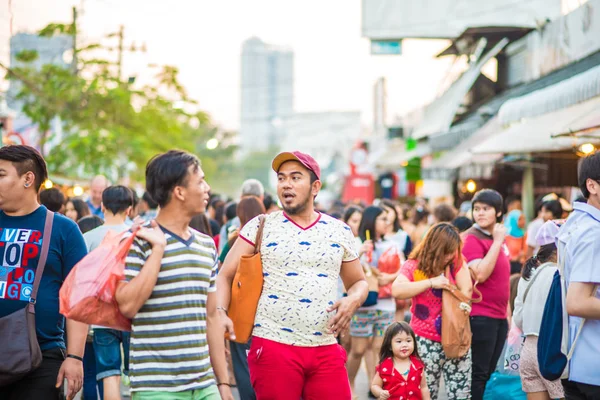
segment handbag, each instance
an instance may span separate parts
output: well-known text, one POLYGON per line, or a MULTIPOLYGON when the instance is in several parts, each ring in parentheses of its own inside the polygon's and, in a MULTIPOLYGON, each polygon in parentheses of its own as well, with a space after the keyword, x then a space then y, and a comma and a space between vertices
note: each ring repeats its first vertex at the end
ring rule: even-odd
MULTIPOLYGON (((251 336, 253 330, 258 303, 261 296, 264 280, 263 276, 261 256, 260 251, 265 221, 265 215, 259 216, 259 227, 256 235, 254 253, 251 255, 242 255, 232 285, 231 294, 231 298, 227 313, 232 322, 235 335, 234 342, 243 344, 247 343, 251 336)), ((228 333, 224 336, 230 340, 228 333)))
POLYGON ((471 347, 472 335, 470 324, 471 303, 479 303, 482 299, 481 293, 476 288, 477 282, 473 288, 473 292, 478 294, 479 298, 475 299, 469 298, 459 290, 453 277, 449 265, 446 269, 445 274, 450 283, 443 289, 442 296, 442 320, 441 339, 444 352, 447 358, 460 358, 467 354, 471 347))
POLYGON ((48 210, 46 216, 41 251, 35 274, 34 284, 27 306, 4 317, 0 318, 0 336, 4 342, 3 351, 4 356, 0 366, 0 386, 8 385, 21 379, 41 365, 42 359, 42 353, 37 338, 35 318, 35 307, 37 294, 47 259, 51 237, 54 213, 48 210))

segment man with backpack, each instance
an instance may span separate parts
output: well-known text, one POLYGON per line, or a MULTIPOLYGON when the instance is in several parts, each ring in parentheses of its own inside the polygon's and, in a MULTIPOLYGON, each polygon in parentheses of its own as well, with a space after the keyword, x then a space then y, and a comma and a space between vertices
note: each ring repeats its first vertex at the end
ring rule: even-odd
POLYGON ((566 399, 600 400, 600 295, 597 288, 600 283, 600 268, 598 264, 600 253, 600 152, 595 153, 581 160, 578 176, 578 184, 588 203, 575 202, 573 212, 556 237, 559 248, 559 260, 564 256, 564 277, 567 286, 566 303, 566 310, 569 316, 569 350, 574 346, 569 366, 569 376, 563 383, 566 399))
POLYGON ((14 145, 0 148, 0 337, 2 341, 2 360, 0 364, 0 399, 12 400, 31 399, 57 400, 63 398, 63 380, 67 378, 68 390, 67 398, 72 399, 82 386, 83 374, 83 357, 88 327, 84 324, 70 320, 66 321, 68 341, 65 345, 65 318, 59 313, 59 291, 70 270, 87 254, 82 234, 74 222, 59 214, 52 215, 46 208, 38 203, 38 192, 41 185, 48 178, 46 163, 38 151, 28 146, 14 145), (19 325, 15 318, 24 311, 30 313, 29 308, 34 309, 35 323, 19 325), (41 352, 41 365, 33 360, 41 352))

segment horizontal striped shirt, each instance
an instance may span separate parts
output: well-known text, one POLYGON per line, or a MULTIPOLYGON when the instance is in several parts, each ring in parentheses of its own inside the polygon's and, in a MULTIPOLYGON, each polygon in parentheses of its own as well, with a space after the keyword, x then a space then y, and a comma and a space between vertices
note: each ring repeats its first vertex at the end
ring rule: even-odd
MULTIPOLYGON (((217 253, 212 238, 190 229, 191 237, 185 240, 163 228, 167 242, 157 281, 150 297, 138 312, 132 322, 130 361, 131 391, 157 391, 176 392, 202 389, 215 384, 215 380, 210 361, 206 332, 206 305, 208 293, 216 291, 217 253)), ((125 273, 126 281, 130 281, 138 275, 152 251, 150 244, 136 238, 127 256, 125 273)))

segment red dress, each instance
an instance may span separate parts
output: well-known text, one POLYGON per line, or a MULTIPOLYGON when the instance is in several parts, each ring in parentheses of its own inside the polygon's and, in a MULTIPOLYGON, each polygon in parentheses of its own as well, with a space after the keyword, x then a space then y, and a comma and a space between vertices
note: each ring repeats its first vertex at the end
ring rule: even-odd
POLYGON ((424 366, 422 362, 414 356, 410 356, 411 365, 407 379, 405 379, 400 372, 394 368, 393 359, 390 357, 383 361, 376 369, 383 382, 383 389, 390 392, 390 396, 389 400, 422 400, 421 389, 421 383, 424 371, 424 366))

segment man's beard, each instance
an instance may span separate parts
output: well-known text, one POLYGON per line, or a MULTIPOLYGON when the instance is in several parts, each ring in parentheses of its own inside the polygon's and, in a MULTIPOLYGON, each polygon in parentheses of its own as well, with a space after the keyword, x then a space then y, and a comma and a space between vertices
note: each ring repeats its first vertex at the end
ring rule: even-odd
POLYGON ((289 215, 296 215, 300 214, 306 210, 310 204, 310 192, 309 192, 304 201, 301 203, 293 207, 287 207, 286 208, 285 203, 282 202, 282 207, 286 214, 289 215))

